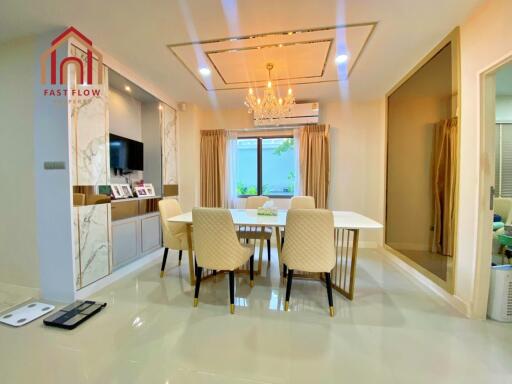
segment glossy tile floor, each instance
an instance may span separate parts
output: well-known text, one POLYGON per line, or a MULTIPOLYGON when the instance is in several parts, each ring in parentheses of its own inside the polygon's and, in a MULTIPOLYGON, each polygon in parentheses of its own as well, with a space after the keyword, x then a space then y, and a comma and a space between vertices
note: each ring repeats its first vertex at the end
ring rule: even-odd
POLYGON ((177 268, 175 257, 169 257, 166 277, 160 280, 158 266, 154 265, 99 292, 93 299, 109 302, 107 309, 72 332, 46 328, 38 321, 20 329, 0 326, 0 383, 7 383, 336 383, 512 383, 512 325, 488 321, 473 321, 465 319, 436 297, 407 278, 393 266, 385 262, 378 250, 364 250, 360 252, 356 297, 353 303, 335 294, 336 317, 329 318, 324 287, 319 282, 295 280, 292 291, 291 312, 282 311, 284 290, 280 285, 275 262, 265 275, 256 279, 256 285, 251 291, 246 275, 237 279, 236 315, 229 315, 227 279, 210 280, 202 285, 199 308, 192 308, 193 293, 188 283, 187 264, 177 268))

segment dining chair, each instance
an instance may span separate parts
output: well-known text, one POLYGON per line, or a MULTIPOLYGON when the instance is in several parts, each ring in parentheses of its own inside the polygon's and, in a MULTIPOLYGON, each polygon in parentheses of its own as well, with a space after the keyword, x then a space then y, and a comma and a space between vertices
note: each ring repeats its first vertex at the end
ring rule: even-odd
MULTIPOLYGON (((271 244, 272 228, 260 227, 251 228, 243 227, 237 231, 237 234, 240 239, 245 239, 246 241, 254 239, 255 240, 260 240, 259 263, 258 269, 262 268, 261 267, 261 263, 263 248, 262 246, 264 241, 266 240, 267 252, 267 256, 269 263, 271 259, 271 244)), ((245 209, 256 209, 263 206, 266 202, 270 200, 268 196, 251 196, 246 199, 245 209)))
MULTIPOLYGON (((314 197, 310 196, 293 196, 290 201, 290 209, 316 209, 314 197)), ((285 240, 285 234, 286 230, 284 227, 281 231, 281 248, 282 250, 285 240)), ((286 264, 283 267, 283 278, 286 277, 286 264)))
POLYGON ((192 220, 194 228, 195 244, 195 250, 197 266, 196 271, 196 281, 194 297, 194 307, 198 306, 198 299, 203 268, 218 271, 229 271, 230 311, 232 315, 234 312, 234 271, 249 261, 250 275, 250 286, 254 286, 254 249, 252 245, 246 244, 241 244, 237 236, 230 211, 226 209, 218 208, 194 208, 192 212, 192 220))
POLYGON ((164 246, 165 248, 161 268, 160 277, 163 277, 169 249, 175 250, 179 251, 179 259, 178 264, 181 265, 182 256, 183 250, 188 250, 188 245, 186 224, 178 223, 171 223, 166 219, 182 214, 182 210, 178 201, 174 199, 163 199, 158 202, 161 219, 164 246))
POLYGON ((290 209, 287 214, 286 224, 287 240, 284 245, 282 254, 283 262, 288 266, 288 276, 286 290, 285 307, 285 311, 288 311, 293 276, 295 270, 313 273, 324 273, 327 290, 330 316, 334 316, 334 312, 330 272, 334 268, 336 259, 335 253, 334 232, 334 218, 332 212, 328 210, 318 209, 290 209))

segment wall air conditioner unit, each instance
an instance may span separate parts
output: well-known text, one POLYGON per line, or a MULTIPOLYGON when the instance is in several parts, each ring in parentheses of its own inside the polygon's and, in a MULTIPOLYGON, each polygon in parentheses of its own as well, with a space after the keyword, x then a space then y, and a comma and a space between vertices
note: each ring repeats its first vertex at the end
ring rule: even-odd
POLYGON ((273 121, 267 119, 256 121, 258 120, 254 119, 254 126, 274 126, 277 124, 286 126, 297 125, 301 125, 315 123, 319 122, 319 102, 312 102, 310 103, 299 103, 292 106, 291 112, 289 116, 285 117, 278 121, 275 120, 273 121))

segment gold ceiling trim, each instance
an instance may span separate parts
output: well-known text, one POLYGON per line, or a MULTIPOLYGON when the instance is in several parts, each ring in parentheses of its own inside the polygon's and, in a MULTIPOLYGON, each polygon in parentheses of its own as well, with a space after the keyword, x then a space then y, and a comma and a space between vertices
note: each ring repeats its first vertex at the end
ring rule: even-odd
POLYGON ((251 47, 235 48, 211 51, 204 51, 208 59, 225 85, 244 84, 249 85, 252 83, 268 82, 268 78, 261 80, 255 80, 251 82, 247 81, 237 82, 227 82, 223 76, 210 55, 213 54, 235 51, 237 52, 242 51, 257 50, 274 47, 283 47, 299 45, 304 45, 321 43, 325 42, 329 42, 321 72, 319 75, 297 77, 279 78, 272 79, 272 81, 280 81, 293 80, 322 77, 324 74, 328 59, 334 39, 318 39, 320 40, 315 40, 299 42, 294 42, 278 44, 270 44, 251 47))
MULTIPOLYGON (((313 28, 264 33, 249 35, 235 36, 223 38, 196 41, 173 44, 168 44, 167 47, 175 57, 202 87, 205 91, 210 92, 235 90, 246 89, 246 87, 234 88, 216 88, 208 89, 203 82, 183 61, 173 48, 194 45, 199 45, 229 41, 237 41, 251 39, 261 37, 291 35, 301 33, 307 33, 340 29, 345 29, 366 26, 371 26, 371 29, 358 54, 354 60, 351 68, 344 79, 328 80, 323 80, 308 82, 290 82, 289 85, 317 84, 322 83, 347 81, 358 63, 376 29, 378 22, 367 22, 365 23, 355 23, 313 28)), ((253 88, 261 88, 265 86, 257 86, 253 88)))

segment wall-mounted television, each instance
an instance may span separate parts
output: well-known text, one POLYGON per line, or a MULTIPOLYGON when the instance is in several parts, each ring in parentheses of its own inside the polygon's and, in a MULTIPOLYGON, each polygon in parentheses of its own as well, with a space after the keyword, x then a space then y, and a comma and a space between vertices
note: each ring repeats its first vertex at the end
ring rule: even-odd
POLYGON ((124 171, 129 170, 143 170, 143 143, 123 137, 112 134, 110 134, 110 168, 119 169, 124 171))

